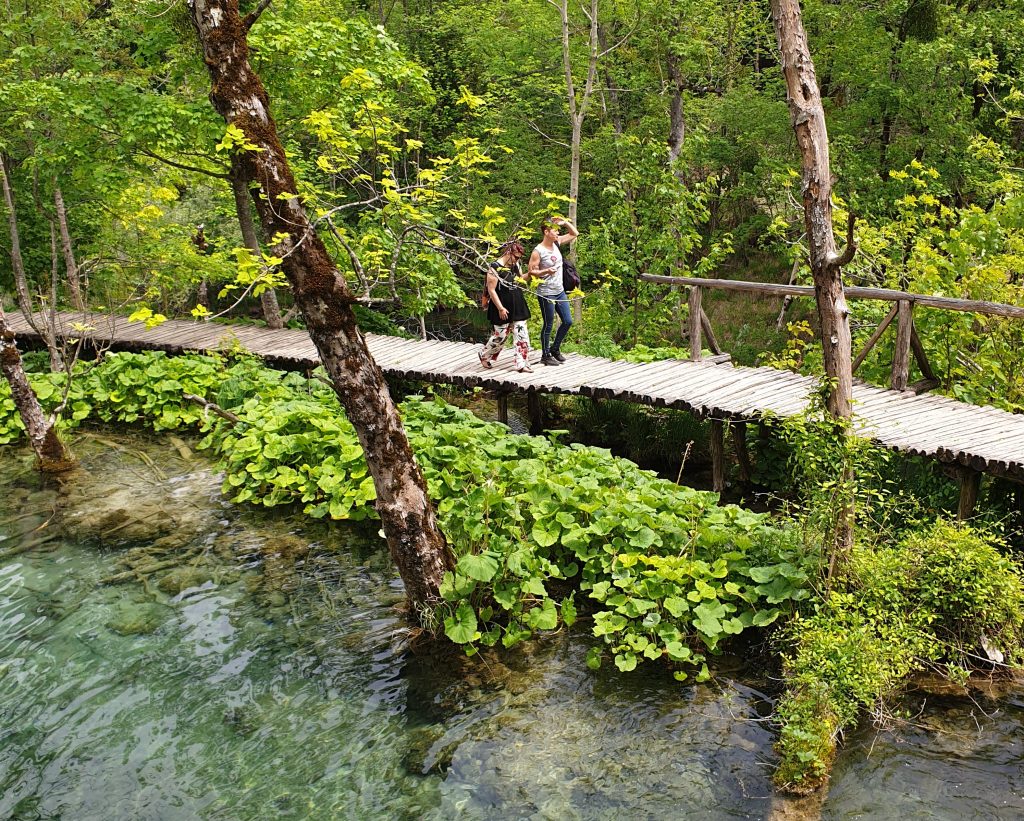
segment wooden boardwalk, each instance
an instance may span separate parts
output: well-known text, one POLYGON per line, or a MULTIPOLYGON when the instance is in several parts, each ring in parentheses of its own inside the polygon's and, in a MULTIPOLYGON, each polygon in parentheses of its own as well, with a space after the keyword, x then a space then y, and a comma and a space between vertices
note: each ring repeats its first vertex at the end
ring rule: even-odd
MULTIPOLYGON (((429 382, 483 387, 503 393, 556 393, 615 399, 651 406, 677 408, 717 420, 754 421, 767 416, 788 417, 804 409, 816 380, 784 371, 675 360, 641 364, 570 354, 560 367, 545 367, 536 362, 540 352, 532 352, 534 373, 520 374, 514 370, 512 350, 505 350, 494 368, 483 370, 477 356, 480 345, 455 342, 410 340, 369 334, 366 338, 373 356, 387 375, 429 382)), ((862 384, 854 384, 854 410, 858 432, 891 449, 932 458, 950 464, 1024 482, 1024 417, 987 406, 973 406, 938 396, 896 392, 862 384)), ((306 332, 172 320, 154 328, 119 317, 62 313, 58 319, 64 336, 88 337, 115 350, 212 351, 239 345, 277 367, 308 370, 319 364, 318 355, 306 332), (74 330, 75 322, 92 327, 86 333, 74 330)), ((19 336, 38 341, 21 314, 11 313, 8 321, 19 336)))

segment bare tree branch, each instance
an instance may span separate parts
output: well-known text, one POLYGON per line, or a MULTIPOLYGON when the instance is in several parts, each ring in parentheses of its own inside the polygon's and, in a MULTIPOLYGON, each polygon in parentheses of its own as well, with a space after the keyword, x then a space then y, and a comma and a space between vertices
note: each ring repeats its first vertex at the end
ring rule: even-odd
POLYGON ((273 0, 260 0, 260 1, 256 8, 245 17, 243 21, 243 28, 246 33, 251 29, 261 15, 270 5, 273 0))
POLYGON ((553 144, 561 146, 571 150, 571 144, 556 139, 547 134, 543 131, 529 118, 525 118, 526 123, 535 131, 545 139, 553 144))
POLYGON ((840 267, 847 265, 853 258, 857 250, 857 245, 854 239, 855 215, 849 211, 848 216, 846 244, 842 254, 835 257, 835 266, 840 267))
POLYGON ((241 420, 237 415, 225 410, 218 405, 200 396, 188 393, 182 393, 183 399, 198 405, 208 412, 210 412, 234 424, 238 424, 241 420))
POLYGON ((172 167, 187 171, 221 179, 230 179, 230 174, 226 172, 219 172, 190 165, 181 163, 162 156, 149 149, 139 149, 139 153, 172 167))
POLYGON ((332 234, 339 243, 344 249, 348 255, 354 271, 361 284, 364 286, 366 295, 369 296, 369 288, 367 285, 367 279, 365 271, 359 258, 352 247, 336 229, 331 219, 327 218, 327 222, 332 234))

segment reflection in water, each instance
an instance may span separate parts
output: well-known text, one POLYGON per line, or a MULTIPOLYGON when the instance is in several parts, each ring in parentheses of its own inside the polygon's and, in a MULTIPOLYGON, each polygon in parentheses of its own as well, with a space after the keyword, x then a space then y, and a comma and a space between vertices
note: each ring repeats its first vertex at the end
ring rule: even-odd
MULTIPOLYGON (((399 614, 402 588, 378 543, 357 529, 312 523, 297 516, 232 509, 220 500, 217 478, 202 464, 164 444, 120 438, 79 442, 77 449, 91 473, 79 488, 41 489, 32 471, 9 471, 0 506, 0 817, 88 819, 443 818, 760 818, 769 812, 773 734, 765 718, 772 709, 758 682, 724 674, 710 685, 682 687, 659 669, 622 676, 613 668, 593 673, 585 668, 586 626, 572 636, 562 633, 511 652, 489 652, 474 660, 416 638, 399 614), (138 536, 139 521, 157 521, 150 542, 124 540, 126 529, 138 536), (100 516, 131 525, 77 531, 100 516), (176 521, 169 534, 161 509, 176 521), (61 538, 39 542, 40 534, 61 533, 61 538)), ((891 817, 893 806, 909 817, 996 817, 1020 809, 1022 703, 1018 692, 969 715, 958 701, 929 706, 913 728, 892 736, 856 735, 841 754, 825 817, 891 817)), ((6 450, 4 464, 21 458, 6 450)))

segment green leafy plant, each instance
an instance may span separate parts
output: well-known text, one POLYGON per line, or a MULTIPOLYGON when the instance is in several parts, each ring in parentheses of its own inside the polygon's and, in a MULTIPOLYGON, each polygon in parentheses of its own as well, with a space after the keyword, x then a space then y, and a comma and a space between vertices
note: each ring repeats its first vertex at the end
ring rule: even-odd
MULTIPOLYGON (((572 625, 583 614, 589 615, 605 649, 592 652, 587 662, 596 667, 607 653, 624 672, 652 659, 668 663, 682 680, 694 669, 706 678, 706 655, 746 629, 768 626, 809 595, 808 582, 816 573, 816 557, 805 552, 795 531, 782 529, 764 517, 734 506, 717 506, 715 495, 675 485, 601 449, 518 435, 438 400, 413 397, 402 404, 403 417, 445 533, 457 556, 456 568, 444 580, 442 611, 433 618, 451 640, 472 651, 500 642, 507 648, 539 632, 572 625)), ((269 506, 299 504, 311 516, 360 521, 375 518, 373 485, 358 441, 332 390, 318 380, 267 370, 252 360, 197 356, 170 358, 158 353, 110 355, 74 383, 73 425, 89 419, 145 424, 157 430, 192 427, 208 432, 200 445, 216 455, 225 474, 224 490, 234 502, 269 506), (183 392, 206 396, 239 417, 233 424, 183 400, 183 392)))
POLYGON ((936 668, 953 682, 961 682, 978 661, 988 664, 988 651, 998 650, 1006 663, 1019 665, 1024 651, 1024 580, 1020 566, 1000 553, 1001 543, 982 532, 940 520, 892 545, 857 546, 851 554, 846 573, 829 594, 806 615, 792 619, 784 631, 786 691, 776 710, 781 727, 777 747, 781 760, 775 778, 780 787, 796 792, 813 792, 826 777, 842 730, 855 722, 861 709, 871 709, 893 695, 911 672, 936 668))

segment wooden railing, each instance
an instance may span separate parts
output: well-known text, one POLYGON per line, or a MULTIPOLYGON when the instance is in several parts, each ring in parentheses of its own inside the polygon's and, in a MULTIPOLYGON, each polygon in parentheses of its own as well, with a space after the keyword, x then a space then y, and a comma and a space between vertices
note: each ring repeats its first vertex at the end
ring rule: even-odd
MULTIPOLYGON (((939 382, 928 360, 914 324, 913 315, 915 306, 1024 319, 1024 307, 1001 303, 917 294, 891 289, 850 286, 844 289, 847 298, 892 301, 894 305, 853 360, 853 368, 855 372, 892 322, 897 321, 895 345, 890 384, 892 390, 911 390, 918 393, 935 388, 939 382), (924 378, 918 382, 908 385, 911 353, 916 361, 924 378)), ((642 274, 641 279, 648 282, 689 287, 689 329, 691 358, 700 361, 705 337, 713 354, 711 360, 720 360, 727 357, 720 348, 702 304, 702 291, 707 288, 750 292, 789 297, 815 297, 814 287, 810 286, 642 274)))

